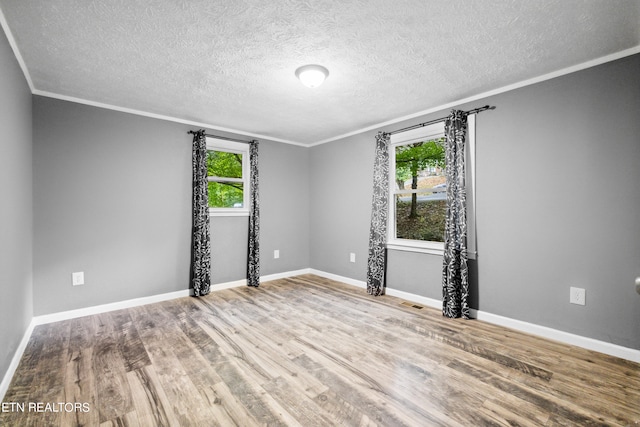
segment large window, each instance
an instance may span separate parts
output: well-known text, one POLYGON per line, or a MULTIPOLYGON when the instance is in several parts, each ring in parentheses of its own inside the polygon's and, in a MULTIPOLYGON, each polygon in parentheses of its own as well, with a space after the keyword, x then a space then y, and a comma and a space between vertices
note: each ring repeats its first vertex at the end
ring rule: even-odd
POLYGON ((207 138, 207 165, 208 175, 209 209, 211 215, 248 215, 249 185, 249 144, 226 141, 218 139, 207 138))
MULTIPOLYGON (((388 247, 392 249, 442 254, 444 249, 444 231, 446 211, 446 193, 444 133, 444 122, 392 135, 390 143, 389 210, 389 226, 388 247)), ((471 114, 468 118, 468 129, 466 141, 466 166, 468 235, 468 250, 470 259, 475 257, 475 181, 474 176, 475 164, 475 116, 471 114)))

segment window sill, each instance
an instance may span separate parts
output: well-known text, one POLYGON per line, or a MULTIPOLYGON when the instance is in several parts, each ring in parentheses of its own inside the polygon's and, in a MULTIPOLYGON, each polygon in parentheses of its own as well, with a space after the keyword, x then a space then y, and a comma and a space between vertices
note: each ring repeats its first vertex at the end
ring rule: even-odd
MULTIPOLYGON (((436 247, 429 247, 426 245, 406 243, 396 243, 389 243, 386 245, 387 249, 399 251, 430 254, 433 255, 444 256, 444 249, 436 247)), ((477 253, 474 251, 468 251, 468 259, 473 259, 474 261, 477 257, 477 253)))
POLYGON ((410 252, 423 253, 442 256, 444 252, 443 248, 432 247, 428 247, 421 245, 417 244, 399 243, 387 243, 387 249, 410 252))
POLYGON ((209 209, 209 217, 249 217, 249 211, 245 209, 215 209, 217 210, 209 209))

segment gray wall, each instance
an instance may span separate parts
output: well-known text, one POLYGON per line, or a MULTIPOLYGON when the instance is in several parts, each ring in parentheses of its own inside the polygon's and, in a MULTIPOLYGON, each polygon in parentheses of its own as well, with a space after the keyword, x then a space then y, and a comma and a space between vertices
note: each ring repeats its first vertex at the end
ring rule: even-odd
MULTIPOLYGON (((308 174, 309 150, 301 147, 268 141, 261 141, 259 147, 260 245, 260 276, 293 271, 309 267, 309 178, 308 174), (274 250, 278 250, 281 255, 278 259, 274 259, 274 250)), ((248 224, 248 217, 211 217, 212 261, 212 283, 224 283, 246 278, 246 271, 248 224)))
POLYGON ((477 151, 477 211, 479 287, 478 294, 480 308, 486 311, 640 350, 640 297, 634 290, 634 278, 640 275, 640 202, 640 54, 623 59, 491 98, 487 102, 498 106, 495 111, 481 114, 478 118, 477 151), (587 306, 569 304, 569 286, 585 287, 587 306))
MULTIPOLYGON (((491 103, 497 110, 481 113, 477 120, 477 261, 472 262, 472 306, 484 311, 640 350, 640 297, 633 289, 634 278, 640 275, 640 190, 640 78, 640 54, 461 106, 463 110, 491 103), (570 286, 585 287, 587 306, 569 305, 570 286)), ((311 264, 314 268, 365 281, 371 179, 375 131, 312 148, 311 157, 311 264), (347 264, 345 253, 353 248, 359 253, 356 264, 347 264)), ((388 287, 432 298, 441 298, 440 282, 441 256, 389 251, 388 287)), ((389 130, 447 115, 446 110, 380 130, 389 130)))
POLYGON ((33 315, 32 296, 32 249, 33 241, 32 208, 32 102, 30 90, 5 36, 4 32, 0 30, 0 225, 0 381, 4 376, 33 315))
POLYGON ((359 134, 347 140, 319 145, 311 148, 310 166, 310 215, 311 267, 320 270, 360 280, 365 280, 367 259, 369 224, 371 209, 373 163, 374 159, 373 140, 375 134, 359 134), (356 263, 349 262, 349 253, 356 253, 356 263))
POLYGON ((39 315, 181 290, 188 288, 190 243, 190 149, 185 127, 171 123, 43 97, 34 96, 34 221, 35 233, 34 256, 34 312, 39 315), (71 272, 84 271, 85 286, 71 286, 71 272))
POLYGON ((309 190, 309 150, 306 148, 268 141, 260 142, 260 151, 259 155, 261 227, 260 243, 261 259, 261 276, 304 269, 310 267, 309 236, 309 202, 312 195, 309 190), (274 250, 279 250, 281 258, 273 259, 274 250))
MULTIPOLYGON (((191 214, 191 137, 187 134, 188 126, 34 95, 33 119, 34 139, 34 313, 40 315, 187 289, 189 273, 191 214), (73 271, 85 272, 85 285, 75 287, 70 284, 73 271)), ((261 241, 263 249, 281 249, 280 260, 263 255, 261 274, 270 274, 308 267, 308 179, 303 175, 308 163, 308 150, 293 146, 263 142, 260 147, 263 223, 261 241), (280 188, 290 188, 290 193, 279 195, 280 188), (304 177, 296 182, 291 182, 296 174, 304 177)), ((246 278, 247 217, 223 218, 212 218, 212 284, 246 278)))

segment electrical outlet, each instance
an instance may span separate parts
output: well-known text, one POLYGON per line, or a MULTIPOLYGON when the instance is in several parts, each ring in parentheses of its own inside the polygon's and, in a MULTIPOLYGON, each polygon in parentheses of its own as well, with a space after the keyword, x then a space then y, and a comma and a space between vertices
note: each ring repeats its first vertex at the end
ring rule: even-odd
POLYGON ((585 289, 581 288, 571 287, 570 290, 570 303, 580 305, 586 305, 586 293, 585 289))
POLYGON ((274 259, 278 259, 280 257, 280 253, 279 250, 274 250, 274 259))
POLYGON ((350 253, 350 261, 351 263, 355 263, 356 261, 356 257, 355 253, 350 253))
POLYGON ((84 273, 82 272, 75 272, 73 273, 72 274, 72 285, 75 286, 84 285, 84 273))

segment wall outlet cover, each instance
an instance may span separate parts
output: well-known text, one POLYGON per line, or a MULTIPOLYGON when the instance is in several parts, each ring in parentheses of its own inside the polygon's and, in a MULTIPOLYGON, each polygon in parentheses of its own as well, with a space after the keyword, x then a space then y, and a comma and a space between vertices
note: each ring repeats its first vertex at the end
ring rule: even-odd
POLYGON ((582 288, 572 287, 570 289, 570 303, 580 305, 585 305, 586 303, 586 290, 582 288))
POLYGON ((75 286, 84 285, 84 273, 82 272, 75 272, 73 273, 72 274, 72 285, 75 286))

